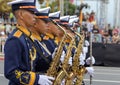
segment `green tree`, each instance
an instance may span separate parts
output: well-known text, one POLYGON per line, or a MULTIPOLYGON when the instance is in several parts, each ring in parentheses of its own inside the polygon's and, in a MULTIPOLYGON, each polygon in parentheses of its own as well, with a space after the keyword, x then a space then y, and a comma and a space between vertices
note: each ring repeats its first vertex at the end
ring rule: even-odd
POLYGON ((48 5, 51 7, 51 12, 55 12, 60 10, 59 7, 59 0, 57 0, 48 5))
MULTIPOLYGON (((71 15, 75 14, 76 5, 75 7, 75 5, 70 3, 69 0, 64 0, 64 11, 65 15, 71 15)), ((52 2, 48 5, 51 7, 51 12, 55 12, 60 10, 60 3, 59 2, 61 1, 58 0, 56 0, 52 2)), ((38 0, 40 3, 41 4, 46 0, 38 0)), ((42 8, 46 7, 46 5, 44 6, 42 6, 42 8)))
MULTIPOLYGON (((69 0, 64 0, 64 11, 65 15, 73 15, 75 12, 76 6, 75 5, 70 3, 69 0)), ((51 7, 51 12, 55 12, 60 10, 59 6, 60 8, 59 0, 55 0, 55 1, 48 5, 51 7)))
POLYGON ((64 4, 64 14, 67 15, 71 15, 75 14, 76 5, 75 7, 75 5, 70 3, 70 2, 66 0, 64 4))
POLYGON ((4 12, 2 13, 6 12, 10 12, 11 11, 11 7, 6 4, 10 1, 12 0, 0 0, 0 12, 4 12))
POLYGON ((38 0, 41 5, 44 1, 45 0, 38 0))

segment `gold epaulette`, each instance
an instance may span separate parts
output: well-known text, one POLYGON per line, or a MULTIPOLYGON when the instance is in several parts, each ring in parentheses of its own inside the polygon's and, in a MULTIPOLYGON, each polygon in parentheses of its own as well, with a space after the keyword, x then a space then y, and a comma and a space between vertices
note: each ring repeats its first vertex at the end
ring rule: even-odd
POLYGON ((49 38, 54 39, 54 36, 52 34, 48 33, 46 34, 49 38))
POLYGON ((54 41, 58 46, 58 42, 59 43, 61 39, 57 37, 55 37, 55 41, 54 41))
POLYGON ((48 40, 50 38, 48 36, 44 36, 43 39, 44 40, 48 40))
POLYGON ((32 37, 33 40, 36 39, 40 41, 41 41, 41 39, 40 35, 36 33, 37 34, 33 33, 32 34, 33 39, 32 37))
POLYGON ((22 35, 22 32, 19 30, 18 30, 14 33, 13 37, 14 36, 18 38, 22 35))

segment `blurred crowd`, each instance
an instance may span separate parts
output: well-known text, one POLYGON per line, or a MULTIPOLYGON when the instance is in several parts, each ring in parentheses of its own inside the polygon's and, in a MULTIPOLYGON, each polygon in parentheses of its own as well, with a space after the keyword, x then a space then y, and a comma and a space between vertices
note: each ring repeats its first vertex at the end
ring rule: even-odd
POLYGON ((6 39, 10 32, 12 32, 13 28, 14 29, 16 25, 16 20, 12 12, 10 13, 7 12, 3 13, 0 12, 0 54, 2 51, 2 54, 4 50, 4 46, 6 39))
POLYGON ((16 22, 15 24, 15 19, 13 13, 9 13, 5 12, 7 13, 0 13, 0 37, 5 36, 6 36, 15 28, 16 22))
MULTIPOLYGON (((91 31, 92 33, 92 40, 93 42, 102 43, 114 43, 119 44, 120 42, 120 27, 118 26, 111 27, 111 25, 109 24, 102 28, 99 26, 98 25, 96 22, 95 18, 95 14, 93 11, 90 13, 83 13, 83 17, 82 26, 79 28, 74 27, 76 31, 77 30, 78 32, 83 31, 84 31, 86 36, 86 39, 89 40, 90 34, 91 31)), ((9 35, 10 32, 14 29, 16 25, 16 21, 13 14, 11 13, 0 13, 0 38, 1 36, 5 36, 9 35)))
POLYGON ((89 14, 90 13, 83 14, 82 30, 83 31, 85 32, 86 38, 87 39, 89 40, 90 36, 90 32, 92 32, 92 41, 98 43, 111 43, 120 44, 120 27, 118 26, 111 27, 111 26, 112 25, 108 24, 105 26, 101 28, 96 22, 95 17, 95 13, 93 11, 89 14))

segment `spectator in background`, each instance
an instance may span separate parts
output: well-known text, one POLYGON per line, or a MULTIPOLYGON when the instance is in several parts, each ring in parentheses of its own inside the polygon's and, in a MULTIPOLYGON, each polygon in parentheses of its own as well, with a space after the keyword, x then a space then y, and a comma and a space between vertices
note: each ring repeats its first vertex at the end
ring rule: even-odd
POLYGON ((3 14, 3 18, 5 23, 8 22, 9 15, 10 14, 6 12, 3 14))
POLYGON ((0 12, 0 18, 2 18, 2 12, 0 12))
POLYGON ((84 13, 82 13, 83 21, 86 21, 86 17, 84 13))
POLYGON ((87 20, 88 20, 90 15, 87 11, 86 13, 86 17, 85 15, 86 19, 87 20))
POLYGON ((86 37, 85 35, 85 40, 90 41, 90 32, 87 32, 86 37))
POLYGON ((120 37, 118 33, 116 31, 113 35, 112 39, 112 43, 118 43, 120 41, 120 37))
POLYGON ((93 42, 100 42, 98 43, 102 42, 102 37, 99 30, 97 25, 94 25, 93 28, 92 32, 93 34, 92 33, 93 42))
POLYGON ((118 32, 120 36, 120 27, 119 26, 117 27, 118 31, 118 32))
POLYGON ((10 33, 12 28, 11 29, 11 24, 10 23, 6 23, 5 27, 5 31, 6 35, 10 35, 8 34, 10 33))
POLYGON ((0 36, 4 36, 5 34, 5 29, 4 22, 1 22, 0 20, 0 36))
POLYGON ((95 19, 95 13, 96 12, 92 11, 89 17, 89 22, 93 22, 95 19))
POLYGON ((110 42, 112 42, 112 38, 113 34, 112 33, 112 29, 110 24, 108 24, 108 33, 110 37, 110 42))
POLYGON ((103 30, 103 43, 110 43, 110 36, 108 32, 108 27, 105 27, 103 30))
POLYGON ((83 25, 83 30, 86 32, 88 32, 87 24, 83 25))
POLYGON ((14 21, 14 16, 12 12, 10 12, 9 19, 10 17, 10 22, 13 23, 14 21))
POLYGON ((86 25, 87 23, 88 32, 91 32, 93 30, 93 26, 95 26, 87 20, 86 25))
POLYGON ((117 27, 115 27, 112 32, 112 34, 117 33, 119 34, 119 29, 118 31, 119 26, 117 27))
POLYGON ((11 30, 15 29, 16 28, 16 24, 14 23, 12 23, 11 26, 12 29, 11 30))

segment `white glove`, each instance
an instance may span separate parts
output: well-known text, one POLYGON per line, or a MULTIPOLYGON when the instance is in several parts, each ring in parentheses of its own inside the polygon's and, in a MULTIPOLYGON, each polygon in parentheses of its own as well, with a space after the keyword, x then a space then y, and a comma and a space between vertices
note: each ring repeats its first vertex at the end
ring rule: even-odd
POLYGON ((88 41, 86 39, 85 42, 85 46, 89 47, 88 46, 90 45, 88 41))
POLYGON ((39 77, 38 84, 43 85, 52 85, 53 84, 52 80, 53 82, 54 78, 49 76, 43 75, 39 75, 39 77))
POLYGON ((89 56, 86 60, 86 64, 89 65, 91 64, 89 63, 95 64, 95 59, 92 55, 92 61, 91 63, 91 58, 89 56))
POLYGON ((79 62, 80 60, 79 64, 81 65, 84 65, 85 64, 84 59, 84 55, 81 53, 79 57, 79 62))
POLYGON ((63 64, 64 59, 66 54, 65 55, 65 51, 63 51, 61 56, 60 60, 63 64))
POLYGON ((72 57, 70 57, 69 60, 68 65, 69 63, 71 67, 72 65, 72 57))
POLYGON ((63 79, 60 85, 65 85, 65 79, 63 79))
POLYGON ((91 76, 93 77, 94 72, 94 68, 92 67, 86 67, 87 73, 91 76))
POLYGON ((88 47, 83 47, 83 53, 86 53, 84 54, 88 53, 88 47))
POLYGON ((86 58, 86 53, 81 53, 81 56, 84 61, 86 58))

